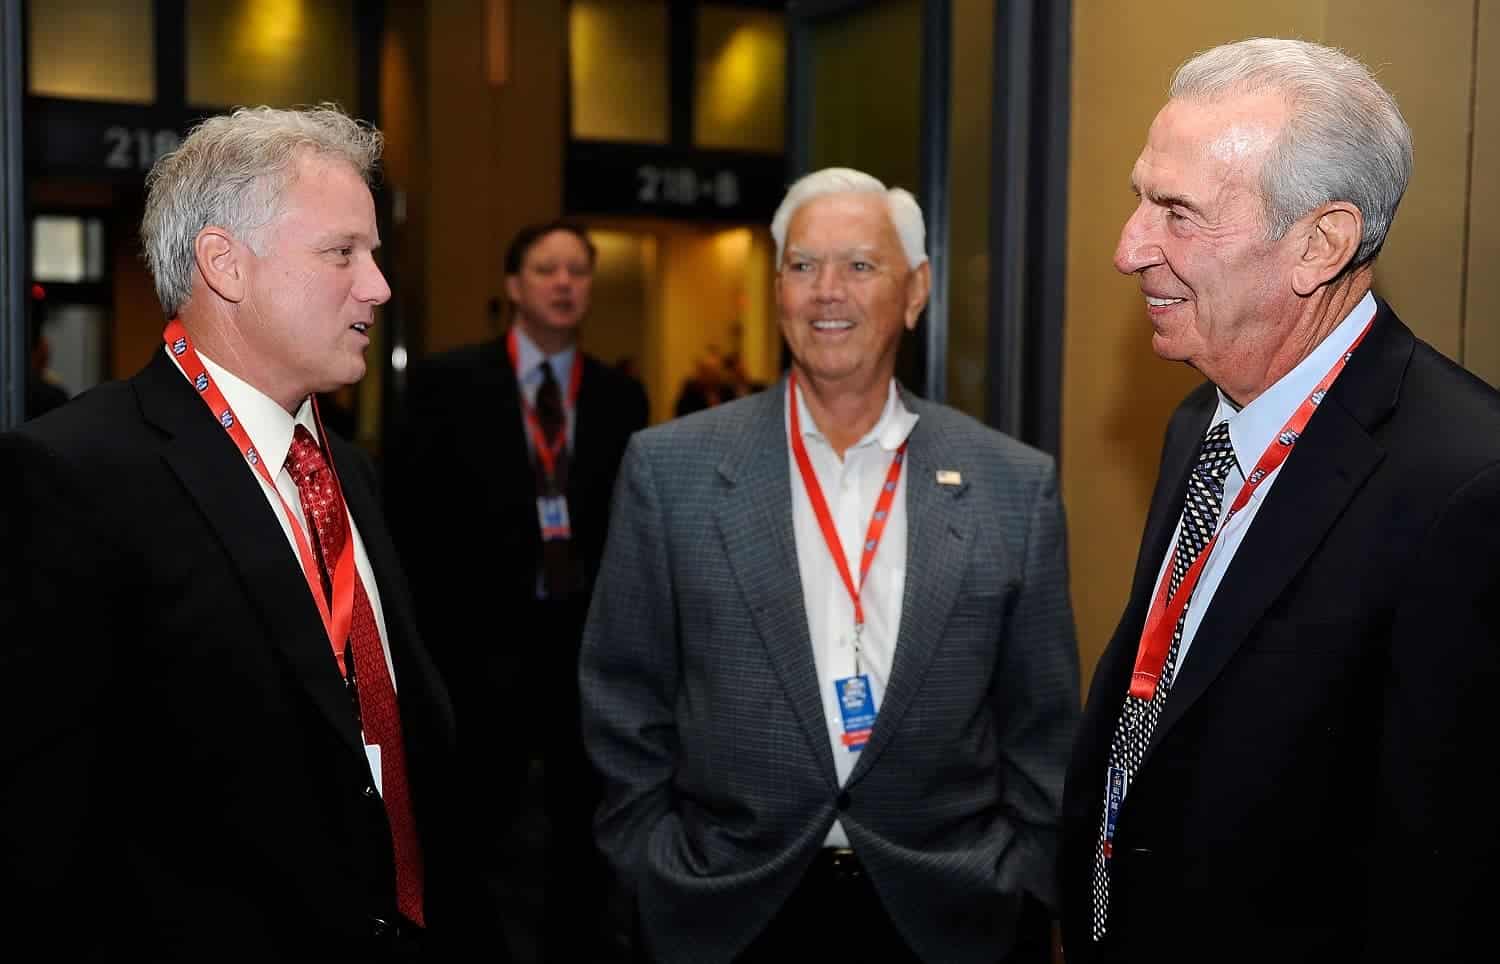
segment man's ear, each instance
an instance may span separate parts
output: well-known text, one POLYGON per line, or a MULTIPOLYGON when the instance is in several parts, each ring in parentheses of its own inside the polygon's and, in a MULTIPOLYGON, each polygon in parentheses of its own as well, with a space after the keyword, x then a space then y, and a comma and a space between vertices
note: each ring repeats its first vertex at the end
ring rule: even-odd
POLYGON ((225 228, 211 225, 200 230, 194 241, 194 253, 196 266, 208 287, 224 300, 233 303, 239 303, 245 298, 247 289, 247 266, 242 259, 242 248, 225 228))
POLYGON ((509 301, 513 304, 519 303, 521 299, 521 289, 519 276, 515 275, 505 275, 505 288, 509 301))
POLYGON ((925 261, 914 270, 908 281, 907 302, 905 308, 905 325, 908 330, 914 330, 920 315, 928 300, 931 284, 930 261, 925 261))
POLYGON ((1335 278, 1352 262, 1359 248, 1363 230, 1363 214, 1352 202, 1334 201, 1323 205, 1299 222, 1298 230, 1304 238, 1292 276, 1293 287, 1298 295, 1306 297, 1335 278))

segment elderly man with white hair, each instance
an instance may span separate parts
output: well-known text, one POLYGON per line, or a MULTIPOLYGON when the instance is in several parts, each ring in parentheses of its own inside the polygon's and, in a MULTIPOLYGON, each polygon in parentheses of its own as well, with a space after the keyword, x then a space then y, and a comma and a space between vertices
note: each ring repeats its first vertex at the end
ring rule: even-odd
POLYGON ((767 391, 639 433, 626 454, 581 662, 585 739, 607 787, 596 825, 600 844, 636 900, 645 957, 670 962, 829 960, 982 962, 1046 960, 1053 907, 1062 772, 1078 709, 1078 668, 1068 584, 1063 516, 1053 460, 950 409, 918 399, 893 378, 898 346, 925 306, 930 284, 921 211, 911 195, 857 171, 829 168, 793 184, 774 219, 780 323, 794 361, 788 376, 767 391))
POLYGON ((1206 378, 1171 417, 1127 608, 1097 668, 1067 783, 1063 884, 1068 962, 1425 962, 1491 959, 1500 836, 1495 814, 1494 711, 1500 664, 1500 395, 1419 340, 1372 290, 1376 261, 1412 169, 1412 136, 1395 102, 1365 67, 1340 51, 1302 41, 1262 38, 1215 47, 1181 66, 1131 173, 1138 204, 1122 229, 1114 263, 1139 285, 1153 350, 1164 359, 1188 363, 1206 378))

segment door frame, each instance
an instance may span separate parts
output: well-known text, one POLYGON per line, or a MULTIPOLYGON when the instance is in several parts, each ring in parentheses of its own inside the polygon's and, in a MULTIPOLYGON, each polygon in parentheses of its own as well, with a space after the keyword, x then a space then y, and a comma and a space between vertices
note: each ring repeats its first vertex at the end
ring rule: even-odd
MULTIPOLYGON (((988 260, 990 267, 985 371, 989 382, 984 418, 988 424, 1057 456, 1060 443, 1070 104, 1072 0, 995 0, 988 260)), ((921 347, 924 384, 912 387, 931 400, 946 401, 949 321, 949 223, 951 198, 948 190, 951 90, 952 0, 924 0, 921 45, 921 180, 919 198, 925 213, 933 284, 921 347)), ((882 0, 792 0, 788 6, 788 181, 808 171, 813 123, 811 30, 819 22, 871 8, 882 0)))
MULTIPOLYGON (((923 397, 940 402, 945 400, 948 334, 948 199, 946 190, 949 135, 949 69, 951 0, 923 0, 919 100, 920 182, 917 193, 924 214, 927 251, 931 268, 931 290, 922 329, 924 336, 916 342, 922 384, 907 386, 923 397)), ((811 33, 816 24, 874 7, 882 0, 793 0, 788 4, 787 159, 787 183, 809 172, 813 110, 811 33)))

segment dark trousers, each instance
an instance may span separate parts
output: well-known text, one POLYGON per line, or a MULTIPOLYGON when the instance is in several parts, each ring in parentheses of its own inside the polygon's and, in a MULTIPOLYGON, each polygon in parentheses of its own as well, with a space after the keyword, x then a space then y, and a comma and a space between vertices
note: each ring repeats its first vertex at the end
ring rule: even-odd
POLYGON ((866 872, 851 851, 822 850, 795 891, 768 926, 739 959, 740 964, 790 964, 797 961, 881 962, 885 964, 919 964, 919 959, 907 946, 884 908, 866 872))
POLYGON ((540 936, 541 960, 552 962, 587 962, 602 959, 608 936, 605 914, 611 883, 609 870, 594 840, 592 820, 602 795, 602 784, 585 751, 582 739, 578 671, 579 646, 587 611, 587 598, 582 597, 561 601, 538 601, 524 642, 530 653, 527 697, 529 723, 523 732, 531 735, 532 752, 541 758, 543 773, 543 805, 548 825, 544 856, 543 918, 540 936))
MULTIPOLYGON (((739 958, 739 964, 785 964, 806 960, 843 960, 868 964, 919 964, 920 960, 899 934, 862 865, 851 851, 823 850, 795 891, 765 930, 739 958)), ((1008 954, 995 953, 996 964, 1046 964, 1051 961, 1051 924, 1043 906, 1027 897, 1017 924, 1016 940, 1008 954)))

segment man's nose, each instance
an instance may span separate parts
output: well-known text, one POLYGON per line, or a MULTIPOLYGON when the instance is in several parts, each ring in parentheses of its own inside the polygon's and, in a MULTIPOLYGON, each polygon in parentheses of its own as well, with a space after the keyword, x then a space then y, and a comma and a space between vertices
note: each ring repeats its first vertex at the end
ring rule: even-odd
POLYGON ((372 255, 368 262, 368 269, 364 272, 356 291, 356 296, 359 300, 373 303, 377 305, 386 303, 391 296, 391 289, 381 270, 372 255))
POLYGON ((1161 261, 1160 247, 1155 239, 1153 226, 1161 220, 1153 207, 1143 199, 1123 226, 1114 257, 1114 267, 1123 274, 1132 274, 1161 261))
POLYGON ((821 300, 839 300, 843 297, 844 291, 843 279, 837 265, 825 264, 819 266, 814 281, 814 295, 821 300))

